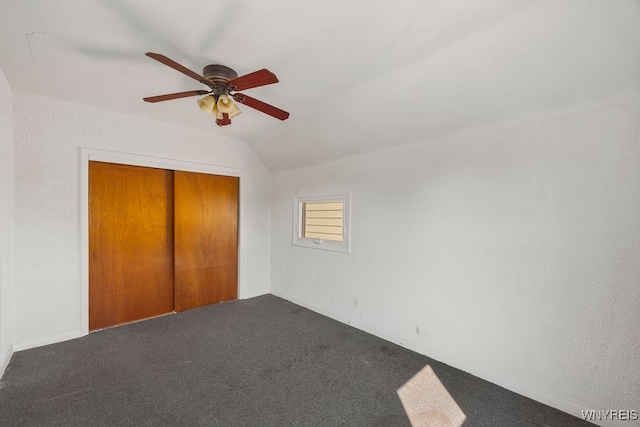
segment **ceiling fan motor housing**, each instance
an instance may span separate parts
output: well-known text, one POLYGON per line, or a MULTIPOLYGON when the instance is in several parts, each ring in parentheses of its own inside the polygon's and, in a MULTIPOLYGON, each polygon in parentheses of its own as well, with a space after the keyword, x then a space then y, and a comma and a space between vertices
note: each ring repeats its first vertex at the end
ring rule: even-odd
POLYGON ((229 89, 225 86, 228 81, 237 78, 238 74, 232 69, 226 66, 218 64, 212 64, 204 67, 203 76, 212 83, 212 88, 214 92, 214 95, 226 94, 229 89))

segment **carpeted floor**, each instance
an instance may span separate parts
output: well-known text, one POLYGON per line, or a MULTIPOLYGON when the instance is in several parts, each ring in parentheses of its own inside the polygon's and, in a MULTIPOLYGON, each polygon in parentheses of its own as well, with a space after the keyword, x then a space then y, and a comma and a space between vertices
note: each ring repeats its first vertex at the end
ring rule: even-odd
POLYGON ((403 389, 413 401, 404 402, 410 412, 418 407, 418 418, 426 425, 460 425, 451 411, 467 419, 462 426, 567 426, 592 426, 583 421, 445 365, 271 295, 216 305, 97 332, 83 338, 15 353, 0 383, 0 426, 390 426, 409 426, 410 422, 397 390, 414 377, 410 386, 403 389))

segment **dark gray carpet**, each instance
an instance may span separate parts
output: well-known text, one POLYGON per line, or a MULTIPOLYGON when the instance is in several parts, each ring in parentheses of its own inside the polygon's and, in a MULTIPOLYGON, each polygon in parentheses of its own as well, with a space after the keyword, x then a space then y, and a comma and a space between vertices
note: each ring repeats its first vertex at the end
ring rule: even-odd
POLYGON ((428 363, 467 417, 464 426, 586 426, 590 424, 475 377, 271 295, 226 303, 101 331, 82 338, 15 353, 0 384, 0 426, 408 426, 409 421, 395 391, 428 363))

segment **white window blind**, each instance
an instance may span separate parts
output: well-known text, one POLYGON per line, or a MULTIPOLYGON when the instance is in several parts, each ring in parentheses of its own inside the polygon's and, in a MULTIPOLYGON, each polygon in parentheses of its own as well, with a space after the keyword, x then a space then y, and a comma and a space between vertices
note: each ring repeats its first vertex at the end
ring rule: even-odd
POLYGON ((350 191, 345 191, 305 196, 294 196, 294 205, 293 244, 297 246, 342 252, 350 252, 349 230, 350 218, 350 191))
POLYGON ((304 238, 317 238, 326 240, 339 241, 343 241, 343 215, 344 203, 341 201, 317 202, 303 202, 303 229, 302 234, 304 238))

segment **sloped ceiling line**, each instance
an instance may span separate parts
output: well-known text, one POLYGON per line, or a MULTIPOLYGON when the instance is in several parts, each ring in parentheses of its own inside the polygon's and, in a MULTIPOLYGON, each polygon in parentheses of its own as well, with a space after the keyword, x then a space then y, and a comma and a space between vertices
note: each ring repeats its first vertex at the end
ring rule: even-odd
POLYGON ((250 145, 271 171, 284 170, 419 141, 475 127, 613 96, 640 85, 640 6, 637 0, 482 0, 411 0, 392 6, 385 0, 326 0, 320 3, 285 0, 266 2, 256 0, 97 0, 93 2, 71 2, 60 0, 0 1, 0 64, 13 90, 33 93, 242 139, 250 145), (199 89, 190 79, 143 56, 146 51, 157 51, 199 73, 206 64, 224 63, 242 75, 264 67, 276 73, 281 83, 252 89, 246 94, 292 113, 284 123, 248 108, 229 126, 218 128, 210 117, 201 113, 193 99, 185 98, 149 105, 142 97, 199 89))

